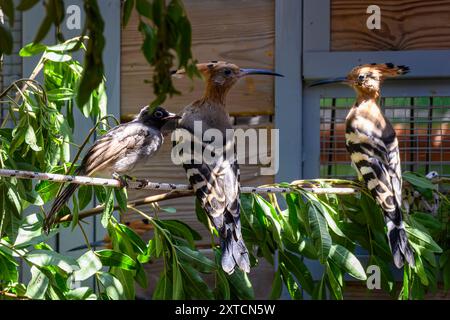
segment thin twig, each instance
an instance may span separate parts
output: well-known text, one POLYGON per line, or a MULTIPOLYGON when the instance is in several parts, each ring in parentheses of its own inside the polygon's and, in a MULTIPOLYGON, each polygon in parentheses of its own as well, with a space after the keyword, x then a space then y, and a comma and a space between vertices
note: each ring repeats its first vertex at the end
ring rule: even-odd
MULTIPOLYGON (((130 201, 127 206, 130 208, 165 200, 190 196, 194 195, 193 191, 173 191, 167 193, 156 195, 151 196, 133 201, 130 201)), ((99 214, 103 212, 104 206, 102 205, 91 209, 80 212, 78 217, 80 221, 81 220, 91 216, 99 214)), ((72 220, 72 215, 65 215, 59 219, 56 223, 68 222, 72 220)), ((121 207, 117 204, 114 208, 114 210, 117 210, 121 207)))
POLYGON ((21 296, 8 292, 0 290, 0 296, 3 296, 15 299, 24 300, 30 300, 30 298, 25 296, 21 296))

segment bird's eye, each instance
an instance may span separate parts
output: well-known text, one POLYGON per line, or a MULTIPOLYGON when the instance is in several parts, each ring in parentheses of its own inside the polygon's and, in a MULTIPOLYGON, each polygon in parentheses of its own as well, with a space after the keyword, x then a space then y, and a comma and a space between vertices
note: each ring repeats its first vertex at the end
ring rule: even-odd
POLYGON ((224 74, 228 76, 229 75, 233 72, 229 69, 225 69, 224 72, 224 74))
POLYGON ((365 76, 363 75, 359 75, 358 78, 359 81, 363 81, 365 78, 365 76))
POLYGON ((161 111, 156 111, 154 114, 155 117, 158 118, 162 118, 163 116, 163 112, 161 111))
POLYGON ((142 222, 147 225, 150 223, 148 219, 142 219, 142 222))

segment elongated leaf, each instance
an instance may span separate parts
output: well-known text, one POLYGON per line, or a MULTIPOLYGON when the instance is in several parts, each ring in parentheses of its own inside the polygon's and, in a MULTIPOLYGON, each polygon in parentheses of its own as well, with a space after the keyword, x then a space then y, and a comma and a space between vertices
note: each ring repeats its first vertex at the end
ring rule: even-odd
POLYGON ((173 283, 172 299, 175 300, 184 299, 183 280, 181 272, 181 271, 175 258, 174 256, 172 259, 172 285, 173 283))
POLYGON ((215 270, 216 267, 214 262, 206 257, 200 252, 189 248, 184 246, 176 246, 176 249, 181 260, 188 262, 196 269, 201 272, 205 273, 209 273, 215 270))
POLYGON ((365 280, 367 279, 367 277, 364 269, 359 261, 349 250, 342 246, 337 244, 332 244, 330 251, 330 259, 338 266, 347 272, 356 279, 365 280))
POLYGON ((127 26, 128 22, 132 12, 132 10, 134 6, 135 0, 127 0, 124 2, 123 9, 123 17, 122 21, 123 27, 127 26))
POLYGON ((18 281, 18 265, 17 263, 12 256, 10 256, 4 255, 0 250, 0 282, 6 283, 13 283, 18 281))
POLYGON ((280 251, 280 257, 281 261, 285 264, 290 273, 294 275, 302 287, 307 293, 311 294, 313 293, 314 285, 313 278, 310 272, 302 260, 297 256, 293 254, 288 251, 280 251))
POLYGON ((239 299, 248 300, 254 299, 254 291, 251 283, 249 280, 248 275, 240 270, 236 270, 233 274, 227 275, 232 291, 239 299))
POLYGON ((27 57, 39 54, 45 51, 46 50, 46 46, 42 44, 38 44, 30 43, 22 48, 19 52, 19 55, 22 57, 27 57))
POLYGON ((104 291, 109 298, 113 300, 117 300, 126 299, 126 296, 125 296, 123 287, 120 281, 114 276, 110 273, 99 271, 98 273, 97 271, 97 276, 105 291, 104 291))
POLYGON ((74 272, 74 277, 75 281, 83 281, 89 278, 102 268, 102 264, 100 260, 93 251, 89 250, 84 254, 77 259, 80 269, 74 272))
POLYGON ((26 11, 30 9, 40 1, 41 0, 21 0, 20 4, 17 6, 17 10, 24 11, 26 11))
POLYGON ((35 250, 25 255, 25 259, 40 267, 53 266, 57 266, 66 272, 69 273, 79 269, 79 266, 76 260, 70 257, 62 255, 56 252, 47 250, 35 250))
POLYGON ((93 190, 92 186, 86 186, 88 185, 84 186, 81 186, 78 191, 78 200, 79 210, 82 210, 91 202, 93 194, 93 190))
POLYGON ((282 290, 282 281, 281 272, 279 268, 274 275, 273 283, 272 284, 272 288, 269 299, 273 300, 277 300, 281 296, 282 290))
POLYGON ((188 264, 181 264, 182 279, 184 283, 184 289, 188 295, 194 298, 203 299, 209 300, 214 298, 212 292, 196 270, 188 264))
POLYGON ((108 224, 113 212, 114 208, 114 198, 112 192, 112 188, 107 188, 106 190, 106 194, 104 203, 105 203, 104 209, 101 218, 101 223, 104 228, 107 228, 108 224))
POLYGON ((332 242, 331 237, 328 231, 326 222, 324 218, 320 213, 315 206, 311 205, 308 211, 309 224, 311 228, 312 236, 314 243, 319 255, 319 261, 323 264, 325 263, 329 255, 332 242))
POLYGON ((66 293, 65 295, 68 300, 87 300, 95 296, 93 293, 92 289, 88 287, 80 287, 71 290, 66 293))
POLYGON ((408 234, 409 238, 409 240, 423 246, 436 253, 440 253, 443 251, 442 250, 438 244, 433 240, 431 236, 424 232, 416 228, 406 226, 406 230, 408 234))
POLYGON ((43 299, 48 288, 49 283, 49 279, 37 268, 33 266, 31 268, 31 273, 32 277, 29 283, 28 284, 27 289, 25 295, 33 299, 43 299))
POLYGON ((166 273, 167 272, 163 272, 160 277, 153 294, 153 299, 156 300, 168 300, 172 298, 172 283, 166 273))
POLYGON ((435 189, 435 187, 431 181, 425 177, 420 176, 416 173, 412 172, 404 172, 402 176, 407 181, 413 185, 420 188, 429 189, 435 189))
POLYGON ((95 253, 99 258, 103 265, 110 266, 118 267, 122 269, 129 270, 135 270, 136 268, 136 262, 126 254, 107 249, 103 249, 105 250, 100 250, 95 252, 95 253))

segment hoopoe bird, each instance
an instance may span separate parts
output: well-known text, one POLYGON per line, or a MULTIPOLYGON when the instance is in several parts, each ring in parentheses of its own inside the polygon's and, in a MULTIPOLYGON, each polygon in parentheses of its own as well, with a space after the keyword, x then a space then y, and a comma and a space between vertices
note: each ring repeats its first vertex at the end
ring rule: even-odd
MULTIPOLYGON (((108 178, 112 176, 120 181, 126 187, 126 177, 138 168, 145 164, 160 148, 164 140, 160 129, 169 121, 180 118, 175 114, 169 112, 160 106, 151 112, 148 106, 144 106, 134 120, 114 127, 94 142, 85 155, 80 165, 75 172, 76 175, 82 175, 108 178)), ((50 211, 44 222, 44 230, 48 233, 56 220, 57 214, 63 207, 77 189, 79 185, 75 184, 69 184, 58 196, 54 201, 50 211)))
MULTIPOLYGON (((240 78, 250 75, 261 75, 282 76, 271 71, 260 69, 243 69, 233 64, 222 61, 213 61, 198 64, 197 68, 203 76, 206 83, 206 87, 203 97, 185 107, 178 127, 183 129, 193 136, 195 123, 201 123, 202 129, 202 137, 199 137, 203 150, 208 149, 217 156, 211 161, 207 161, 202 157, 201 161, 196 161, 192 159, 183 162, 183 167, 201 205, 207 214, 211 222, 218 232, 222 254, 221 263, 222 269, 229 274, 233 273, 236 266, 245 272, 250 273, 249 254, 241 234, 240 210, 239 166, 237 161, 234 140, 229 141, 226 133, 227 129, 232 129, 232 125, 225 105, 228 92, 240 78), (210 129, 219 130, 225 139, 219 143, 222 149, 214 148, 218 141, 203 141, 203 134, 210 129), (226 156, 230 154, 234 156, 230 158, 226 156)), ((186 72, 182 69, 175 72, 173 76, 181 76, 186 72)), ((193 137, 194 141, 198 141, 198 137, 193 137)))
POLYGON ((356 101, 346 118, 346 131, 345 136, 346 148, 350 154, 352 163, 358 174, 382 209, 387 227, 387 235, 395 264, 397 268, 401 268, 406 260, 410 265, 414 265, 414 254, 408 242, 406 231, 402 218, 402 179, 400 157, 397 137, 394 128, 382 112, 378 102, 381 84, 386 78, 399 76, 409 72, 409 68, 405 66, 396 66, 390 63, 378 64, 374 63, 358 66, 351 70, 347 77, 316 82, 311 86, 338 82, 342 82, 352 86, 356 93, 356 101))

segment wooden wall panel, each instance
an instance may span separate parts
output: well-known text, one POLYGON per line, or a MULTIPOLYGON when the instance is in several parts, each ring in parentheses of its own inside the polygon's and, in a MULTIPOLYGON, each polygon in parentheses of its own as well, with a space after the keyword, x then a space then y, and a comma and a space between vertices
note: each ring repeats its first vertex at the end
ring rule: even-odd
MULTIPOLYGON (((272 69, 274 64, 274 0, 257 0, 253 1, 237 0, 185 0, 184 3, 191 21, 193 38, 193 55, 200 62, 215 60, 226 60, 243 67, 267 68, 272 69)), ((122 58, 121 69, 122 83, 121 96, 122 116, 138 113, 140 107, 153 100, 152 86, 143 82, 151 79, 151 71, 140 50, 142 37, 137 28, 138 21, 137 16, 134 12, 128 26, 122 32, 122 58)), ((255 76, 241 80, 230 93, 227 104, 231 114, 273 114, 274 109, 273 88, 273 77, 255 76)), ((183 107, 201 96, 203 92, 203 83, 200 79, 193 82, 187 79, 175 79, 175 85, 183 94, 168 100, 163 104, 172 111, 180 111, 183 107)))
POLYGON ((331 0, 331 42, 330 47, 332 51, 381 51, 450 49, 450 0, 443 0, 418 1, 414 0, 387 0, 375 2, 371 0, 331 0), (381 30, 369 30, 366 25, 366 21, 369 16, 366 12, 368 5, 377 4, 381 9, 381 30))

